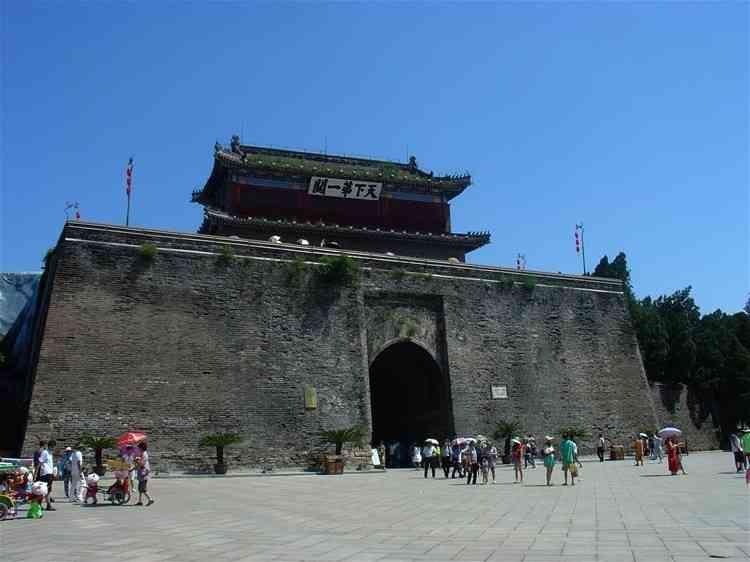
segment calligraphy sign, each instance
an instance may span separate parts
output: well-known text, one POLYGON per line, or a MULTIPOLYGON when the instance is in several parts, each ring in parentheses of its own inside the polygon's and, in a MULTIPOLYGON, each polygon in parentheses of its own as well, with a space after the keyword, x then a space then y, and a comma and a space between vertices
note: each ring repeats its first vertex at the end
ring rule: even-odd
POLYGON ((358 180, 349 180, 332 178, 316 177, 312 177, 309 184, 308 194, 323 196, 362 200, 379 200, 382 187, 382 183, 370 182, 358 180))

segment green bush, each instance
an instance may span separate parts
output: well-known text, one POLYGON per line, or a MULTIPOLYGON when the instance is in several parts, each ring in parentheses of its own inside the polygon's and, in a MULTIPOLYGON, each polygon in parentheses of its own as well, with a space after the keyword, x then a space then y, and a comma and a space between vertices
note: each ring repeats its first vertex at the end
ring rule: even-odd
POLYGON ((231 433, 218 433, 203 436, 199 442, 199 446, 206 447, 216 447, 216 457, 218 465, 224 464, 224 448, 233 445, 240 443, 242 439, 239 435, 231 433))
POLYGON ((589 440, 591 437, 591 433, 584 429, 580 427, 576 426, 567 426, 569 427, 564 427, 559 430, 559 433, 561 436, 566 434, 574 439, 578 442, 589 440))
POLYGON ((497 283, 497 289, 501 292, 508 292, 512 290, 514 286, 513 280, 508 277, 501 276, 497 283))
POLYGON ((529 293, 533 293, 536 287, 537 283, 536 277, 532 276, 525 277, 522 285, 525 291, 529 293))
POLYGON ((141 258, 147 261, 151 261, 157 256, 158 249, 155 244, 149 243, 145 243, 140 246, 139 250, 139 254, 141 258))
POLYGON ((344 255, 340 256, 325 256, 320 259, 321 266, 318 271, 320 279, 327 284, 332 285, 347 285, 355 287, 358 286, 360 277, 360 266, 349 256, 344 255))
POLYGON ((403 268, 399 268, 391 270, 391 276, 394 280, 399 281, 401 281, 407 274, 406 270, 403 268))
POLYGON ((290 285, 296 287, 300 285, 304 277, 305 271, 307 267, 304 259, 298 256, 287 264, 287 280, 290 285))
POLYGON ((217 261, 222 265, 228 265, 234 261, 235 257, 234 249, 228 245, 222 245, 219 249, 217 256, 217 261))
POLYGON ((335 455, 341 455, 343 447, 346 443, 351 443, 357 446, 363 446, 366 434, 366 429, 362 426, 353 426, 347 428, 324 431, 320 433, 320 438, 323 443, 331 444, 335 445, 335 455))

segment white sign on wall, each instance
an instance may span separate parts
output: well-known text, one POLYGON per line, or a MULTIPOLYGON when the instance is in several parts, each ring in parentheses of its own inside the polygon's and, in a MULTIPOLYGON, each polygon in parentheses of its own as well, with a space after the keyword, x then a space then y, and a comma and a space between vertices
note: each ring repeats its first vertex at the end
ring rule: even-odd
POLYGON ((309 184, 308 194, 322 196, 334 197, 350 199, 367 200, 379 200, 382 187, 382 183, 370 182, 365 181, 318 177, 312 177, 309 184))
POLYGON ((500 386, 491 386, 492 399, 508 399, 507 388, 505 384, 500 386))

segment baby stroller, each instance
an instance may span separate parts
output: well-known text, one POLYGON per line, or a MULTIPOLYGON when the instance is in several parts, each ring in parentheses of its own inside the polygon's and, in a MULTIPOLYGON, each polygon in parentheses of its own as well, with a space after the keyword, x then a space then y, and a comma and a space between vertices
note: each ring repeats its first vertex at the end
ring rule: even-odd
POLYGON ((131 498, 129 484, 128 471, 123 470, 119 470, 114 472, 116 480, 106 491, 106 496, 113 505, 123 505, 129 503, 131 498))

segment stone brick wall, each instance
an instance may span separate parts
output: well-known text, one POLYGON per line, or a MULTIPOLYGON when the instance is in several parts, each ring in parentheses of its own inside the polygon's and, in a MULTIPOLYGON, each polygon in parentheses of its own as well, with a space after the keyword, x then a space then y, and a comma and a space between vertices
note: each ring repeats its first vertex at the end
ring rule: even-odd
POLYGON ((164 469, 207 469, 214 452, 197 447, 200 436, 215 431, 237 431, 245 441, 225 452, 232 466, 306 466, 309 455, 321 452, 317 437, 320 430, 371 422, 368 366, 379 351, 394 341, 414 340, 436 359, 451 387, 453 428, 457 434, 491 433, 499 418, 518 418, 526 430, 539 436, 569 425, 600 429, 618 441, 638 428, 657 424, 657 413, 644 375, 619 282, 585 278, 351 253, 363 270, 358 287, 325 286, 315 273, 321 255, 338 255, 332 250, 71 222, 64 230, 58 249, 46 322, 40 344, 24 450, 29 454, 36 436, 53 436, 63 443, 75 441, 82 433, 116 434, 133 428, 150 434, 153 463, 164 469), (317 389, 318 409, 305 410, 304 389, 309 385, 317 389), (146 241, 160 248, 151 262, 140 256, 139 247, 146 241), (491 385, 508 385, 508 399, 492 400, 491 385), (223 245, 231 245, 235 257, 225 264, 217 257, 223 245), (297 256, 307 261, 300 275, 294 274, 291 262, 297 256))

